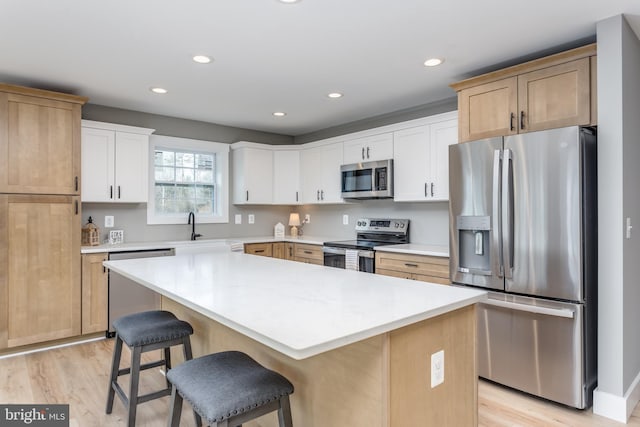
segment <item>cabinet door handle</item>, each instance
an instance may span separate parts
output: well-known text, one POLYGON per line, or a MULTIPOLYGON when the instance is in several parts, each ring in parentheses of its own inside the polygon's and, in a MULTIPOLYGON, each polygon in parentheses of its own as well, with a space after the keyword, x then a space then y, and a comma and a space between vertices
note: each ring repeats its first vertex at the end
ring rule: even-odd
POLYGON ((255 253, 263 253, 266 251, 263 249, 259 249, 261 250, 255 250, 255 253))
POLYGON ((113 199, 113 185, 111 185, 110 188, 110 199, 113 199))
POLYGON ((319 202, 320 198, 320 190, 317 190, 317 199, 319 202))
POLYGON ((525 125, 524 121, 525 117, 525 112, 523 111, 521 111, 520 116, 520 127, 521 129, 525 129, 525 125))
POLYGON ((299 200, 299 194, 297 190, 296 192, 296 202, 300 201, 299 200))
POLYGON ((288 247, 289 251, 289 257, 292 257, 293 255, 292 246, 290 246, 288 247))
POLYGON ((434 184, 435 183, 431 182, 431 197, 434 197, 434 184))
POLYGON ((515 121, 515 115, 512 111, 512 113, 510 113, 510 130, 513 131, 515 130, 514 119, 515 121))
POLYGON ((303 252, 306 254, 312 254, 313 252, 309 250, 304 250, 303 252))
POLYGON ((416 268, 419 266, 417 264, 409 263, 405 263, 403 264, 407 267, 411 267, 416 268))
POLYGON ((119 186, 117 187, 118 191, 118 199, 122 198, 121 197, 121 186, 119 186))
POLYGON ((366 156, 368 160, 370 157, 369 153, 370 151, 370 147, 367 147, 366 154, 367 152, 366 156))
POLYGON ((75 215, 78 215, 79 213, 79 204, 77 200, 75 202, 75 215))
POLYGON ((321 200, 324 200, 324 192, 325 191, 321 190, 321 200))
POLYGON ((75 191, 77 192, 79 188, 79 179, 77 175, 75 178, 75 191))
POLYGON ((424 196, 427 197, 428 197, 428 184, 429 183, 425 182, 424 187, 424 196))
POLYGON ((365 149, 366 148, 362 147, 362 152, 361 156, 364 161, 365 158, 365 149))
POLYGON ((249 201, 249 192, 247 189, 246 194, 246 201, 249 201))

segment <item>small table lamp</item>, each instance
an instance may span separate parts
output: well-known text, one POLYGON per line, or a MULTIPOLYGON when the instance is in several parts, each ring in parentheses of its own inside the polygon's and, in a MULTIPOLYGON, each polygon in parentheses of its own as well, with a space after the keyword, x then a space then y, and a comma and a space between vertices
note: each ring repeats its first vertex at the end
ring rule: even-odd
POLYGON ((298 235, 298 229, 297 227, 301 225, 300 221, 300 217, 298 213, 291 213, 289 219, 289 226, 291 226, 291 236, 293 237, 297 237, 298 235))

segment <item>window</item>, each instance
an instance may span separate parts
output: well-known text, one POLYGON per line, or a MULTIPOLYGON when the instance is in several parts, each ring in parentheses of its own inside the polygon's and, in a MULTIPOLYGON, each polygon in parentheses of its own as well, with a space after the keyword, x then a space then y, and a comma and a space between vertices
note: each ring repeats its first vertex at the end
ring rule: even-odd
POLYGON ((173 224, 186 223, 189 212, 194 212, 201 223, 228 223, 228 156, 229 146, 225 144, 171 137, 152 135, 151 139, 150 180, 150 195, 147 210, 147 223, 152 224, 173 224))

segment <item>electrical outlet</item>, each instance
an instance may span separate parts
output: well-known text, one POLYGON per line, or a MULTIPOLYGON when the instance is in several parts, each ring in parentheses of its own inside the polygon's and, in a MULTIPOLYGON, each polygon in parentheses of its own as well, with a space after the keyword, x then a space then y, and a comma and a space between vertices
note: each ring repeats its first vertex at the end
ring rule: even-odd
POLYGON ((254 214, 249 214, 248 217, 248 223, 250 224, 254 224, 255 222, 255 218, 254 214))
POLYGON ((304 220, 304 224, 305 222, 306 224, 310 223, 310 214, 305 214, 304 220))
POLYGON ((235 224, 242 224, 242 215, 240 214, 235 214, 235 224))
POLYGON ((431 389, 443 383, 444 381, 445 366, 444 355, 444 350, 439 351, 431 355, 431 389))
POLYGON ((344 214, 343 217, 342 221, 343 225, 348 225, 349 223, 349 218, 348 214, 344 214))
POLYGON ((105 216, 105 228, 110 228, 114 227, 114 216, 105 216))

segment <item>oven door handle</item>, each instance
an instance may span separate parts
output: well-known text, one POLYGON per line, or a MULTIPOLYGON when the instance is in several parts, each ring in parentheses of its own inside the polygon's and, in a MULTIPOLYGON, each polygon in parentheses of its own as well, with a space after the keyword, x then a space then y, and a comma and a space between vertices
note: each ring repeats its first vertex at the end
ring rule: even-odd
POLYGON ((322 251, 323 249, 323 253, 333 254, 338 255, 345 255, 346 253, 346 249, 342 248, 338 248, 323 246, 322 251))

